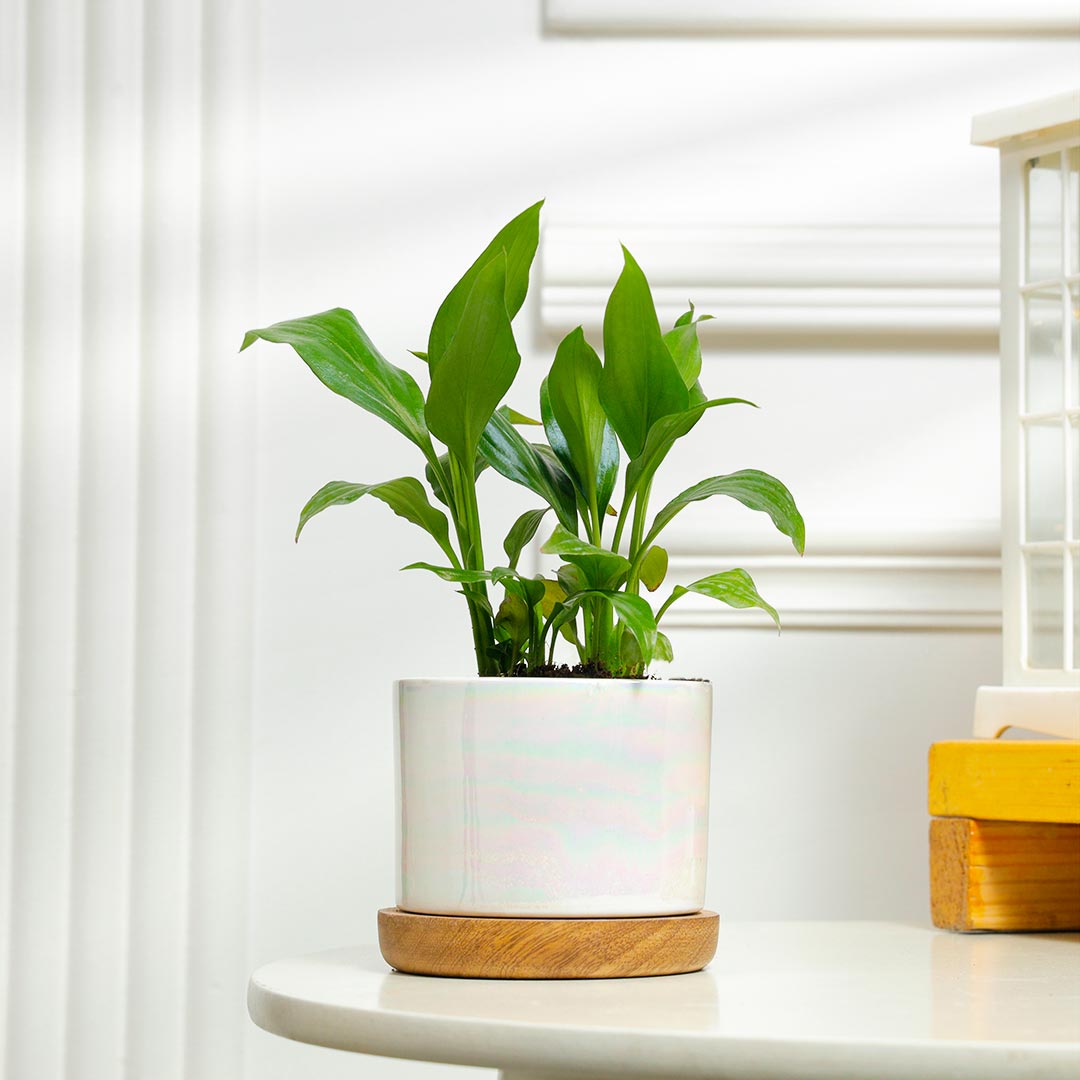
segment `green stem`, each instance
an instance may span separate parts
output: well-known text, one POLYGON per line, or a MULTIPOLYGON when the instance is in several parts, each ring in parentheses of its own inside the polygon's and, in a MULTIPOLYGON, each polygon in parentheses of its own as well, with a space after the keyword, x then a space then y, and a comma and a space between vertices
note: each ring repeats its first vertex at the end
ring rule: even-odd
MULTIPOLYGON (((451 454, 449 460, 455 513, 453 515, 463 562, 466 569, 484 570, 484 562, 475 484, 475 472, 471 465, 465 467, 451 454)), ((489 602, 486 583, 464 583, 462 589, 469 607, 478 671, 481 676, 498 674, 498 664, 486 651, 495 644, 493 624, 488 612, 489 602)))
POLYGON ((651 484, 650 480, 638 494, 635 503, 635 511, 629 551, 631 566, 627 579, 626 592, 632 595, 638 595, 640 590, 638 576, 645 552, 642 542, 645 526, 651 484))

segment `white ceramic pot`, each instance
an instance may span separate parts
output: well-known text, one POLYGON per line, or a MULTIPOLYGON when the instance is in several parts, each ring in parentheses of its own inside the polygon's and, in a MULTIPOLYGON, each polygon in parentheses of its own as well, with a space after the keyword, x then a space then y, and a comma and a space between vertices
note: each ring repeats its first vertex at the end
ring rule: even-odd
POLYGON ((703 907, 706 868, 712 685, 694 681, 474 678, 402 680, 396 684, 399 848, 398 907, 428 914, 572 917, 652 916, 695 912, 703 907))

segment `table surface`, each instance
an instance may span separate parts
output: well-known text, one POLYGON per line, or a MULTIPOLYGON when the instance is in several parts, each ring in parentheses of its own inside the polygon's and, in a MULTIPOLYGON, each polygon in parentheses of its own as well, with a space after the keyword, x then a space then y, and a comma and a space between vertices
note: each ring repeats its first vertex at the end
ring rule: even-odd
POLYGON ((267 964, 253 974, 249 989, 249 1013, 260 1027, 293 1040, 362 1053, 497 1068, 540 1076, 727 1078, 743 1080, 931 1080, 935 1077, 1030 1080, 1080 1077, 1080 934, 956 935, 912 925, 862 922, 721 924, 717 957, 705 971, 688 975, 621 980, 543 981, 466 980, 405 975, 388 969, 373 946, 345 949, 267 964))

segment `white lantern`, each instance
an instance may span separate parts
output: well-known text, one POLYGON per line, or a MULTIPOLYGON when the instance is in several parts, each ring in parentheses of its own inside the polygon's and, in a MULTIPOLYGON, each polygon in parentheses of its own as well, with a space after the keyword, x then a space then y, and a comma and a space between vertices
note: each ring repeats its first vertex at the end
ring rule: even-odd
POLYGON ((1000 149, 1001 181, 1001 271, 1002 551, 1004 686, 978 690, 975 733, 993 736, 1009 726, 1080 738, 1080 95, 1079 91, 975 118, 972 142, 1000 149))

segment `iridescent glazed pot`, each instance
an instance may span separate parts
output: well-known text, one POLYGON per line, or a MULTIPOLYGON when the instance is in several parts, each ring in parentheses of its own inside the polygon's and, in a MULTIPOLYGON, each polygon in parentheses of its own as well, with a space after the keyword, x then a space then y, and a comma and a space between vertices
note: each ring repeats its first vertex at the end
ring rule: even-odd
POLYGON ((703 908, 706 871, 712 684, 697 681, 470 678, 402 680, 396 684, 396 754, 398 766, 399 873, 396 904, 405 911, 443 915, 587 917, 675 915, 703 908))

